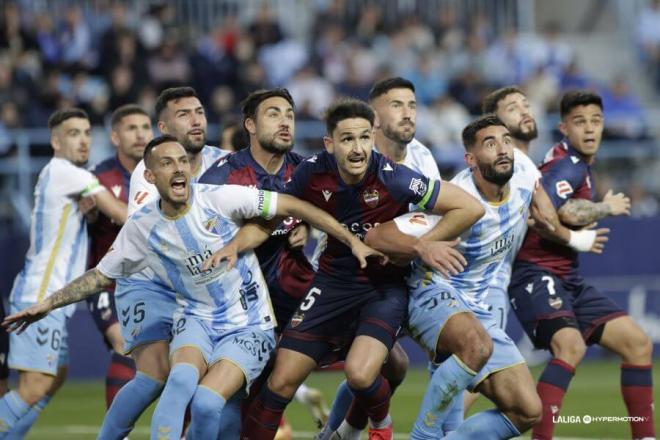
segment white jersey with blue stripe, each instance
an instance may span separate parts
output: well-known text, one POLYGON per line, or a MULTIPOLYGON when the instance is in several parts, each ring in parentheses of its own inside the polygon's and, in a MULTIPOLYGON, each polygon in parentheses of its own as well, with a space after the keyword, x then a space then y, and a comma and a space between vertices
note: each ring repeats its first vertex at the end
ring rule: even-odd
MULTIPOLYGON (((476 186, 470 169, 463 170, 451 181, 481 201, 486 210, 486 214, 461 236, 461 241, 457 249, 463 254, 468 263, 464 271, 447 279, 440 273, 432 271, 417 261, 409 280, 409 285, 414 290, 431 282, 442 285, 448 282, 460 292, 468 304, 483 308, 483 300, 487 294, 489 287, 505 264, 508 258, 518 250, 525 231, 528 210, 538 178, 536 172, 526 168, 516 167, 509 184, 509 195, 503 202, 495 204, 485 200, 476 186)), ((406 214, 395 219, 398 228, 404 233, 419 237, 433 228, 440 221, 441 216, 417 212, 406 214)), ((514 153, 514 163, 520 160, 521 151, 514 153)))
POLYGON ((436 162, 431 152, 426 146, 416 139, 413 139, 406 147, 406 155, 401 164, 408 167, 433 180, 441 180, 441 176, 436 162))
POLYGON ((16 303, 37 303, 43 300, 75 278, 83 274, 86 268, 88 245, 86 222, 76 203, 80 197, 91 195, 105 190, 93 174, 65 159, 53 157, 41 171, 34 192, 34 206, 31 219, 30 244, 23 269, 16 277, 11 294, 11 302, 16 303))
POLYGON ((107 277, 115 279, 129 276, 148 267, 155 275, 153 281, 166 284, 176 295, 178 303, 184 313, 205 321, 214 329, 225 330, 247 325, 259 325, 265 330, 273 328, 276 323, 270 304, 267 287, 256 257, 251 251, 240 255, 236 265, 232 270, 226 271, 224 265, 204 271, 200 270, 204 261, 233 239, 245 219, 261 216, 269 220, 276 213, 277 193, 236 185, 213 185, 193 184, 191 188, 191 197, 187 211, 175 218, 166 217, 159 207, 159 202, 155 201, 143 207, 131 217, 121 230, 110 250, 96 268, 107 277))

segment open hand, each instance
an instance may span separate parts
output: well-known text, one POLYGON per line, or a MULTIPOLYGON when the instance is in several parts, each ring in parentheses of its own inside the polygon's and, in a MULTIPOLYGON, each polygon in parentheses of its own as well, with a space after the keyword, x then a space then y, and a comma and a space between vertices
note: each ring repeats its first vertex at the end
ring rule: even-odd
POLYGON ((8 332, 15 332, 20 335, 29 325, 45 317, 49 313, 51 309, 48 305, 49 301, 44 301, 19 312, 6 317, 2 323, 2 326, 6 328, 8 332))
POLYGON ((440 272, 443 276, 448 277, 452 275, 457 275, 462 272, 467 264, 467 262, 463 255, 455 248, 460 242, 460 237, 452 241, 431 241, 421 240, 417 246, 419 255, 423 262, 432 268, 440 272))
POLYGON ((236 246, 235 246, 233 241, 228 244, 228 245, 221 249, 217 251, 203 263, 202 270, 205 271, 216 267, 226 260, 226 270, 228 271, 232 269, 235 265, 237 261, 238 257, 236 246))

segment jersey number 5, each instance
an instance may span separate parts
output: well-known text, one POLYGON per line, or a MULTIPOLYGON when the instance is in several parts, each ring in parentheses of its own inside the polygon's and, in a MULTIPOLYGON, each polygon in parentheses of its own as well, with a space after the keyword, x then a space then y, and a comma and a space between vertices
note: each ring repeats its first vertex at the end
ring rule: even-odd
POLYGON ((313 305, 315 303, 316 297, 320 295, 322 293, 320 289, 314 287, 310 289, 310 290, 299 307, 301 311, 306 311, 310 309, 313 305))

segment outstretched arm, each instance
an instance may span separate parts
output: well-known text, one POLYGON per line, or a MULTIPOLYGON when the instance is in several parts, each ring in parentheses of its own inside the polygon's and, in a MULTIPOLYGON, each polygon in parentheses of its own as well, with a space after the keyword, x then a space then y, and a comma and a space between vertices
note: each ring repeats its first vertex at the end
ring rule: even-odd
POLYGON ((432 241, 443 241, 452 240, 460 236, 463 232, 467 230, 485 214, 485 209, 478 200, 456 185, 443 181, 435 206, 432 208, 432 212, 436 214, 442 215, 442 219, 428 232, 421 237, 423 240, 432 241))
POLYGON ((94 268, 88 271, 65 286, 43 301, 22 311, 4 318, 2 325, 7 327, 8 331, 16 331, 20 333, 32 323, 43 318, 52 310, 58 308, 80 301, 91 295, 95 294, 110 286, 113 281, 94 268))

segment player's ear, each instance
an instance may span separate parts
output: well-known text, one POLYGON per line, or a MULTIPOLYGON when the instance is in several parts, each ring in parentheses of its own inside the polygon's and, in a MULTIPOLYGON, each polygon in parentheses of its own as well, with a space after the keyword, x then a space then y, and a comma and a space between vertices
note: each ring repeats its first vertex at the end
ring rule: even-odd
POLYGON ((58 152, 61 148, 61 147, 57 133, 54 130, 51 134, 50 141, 52 147, 55 152, 58 152))
POLYGON ((145 168, 144 172, 144 176, 147 181, 152 184, 155 184, 156 179, 154 174, 150 169, 146 168, 145 168))
POLYGON ((328 136, 324 136, 323 138, 325 149, 329 152, 327 153, 333 154, 334 152, 334 146, 332 138, 328 136))
POLYGON ((468 167, 472 169, 476 167, 476 160, 473 153, 469 152, 466 152, 464 156, 465 161, 468 167))
POLYGON ((119 146, 119 139, 117 133, 113 130, 111 130, 111 133, 110 138, 113 145, 117 147, 119 146))
POLYGON ((160 120, 158 120, 157 125, 158 128, 162 135, 163 134, 170 134, 164 121, 160 120))
POLYGON ((247 118, 244 123, 244 126, 248 133, 252 135, 256 135, 256 124, 253 118, 247 118))
POLYGON ((375 129, 379 129, 380 127, 380 119, 377 112, 374 112, 375 115, 373 127, 375 129))
POLYGON ((563 136, 568 136, 567 128, 566 125, 563 120, 561 120, 558 125, 558 127, 563 136))

